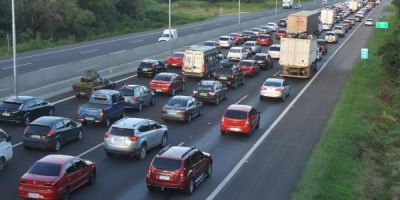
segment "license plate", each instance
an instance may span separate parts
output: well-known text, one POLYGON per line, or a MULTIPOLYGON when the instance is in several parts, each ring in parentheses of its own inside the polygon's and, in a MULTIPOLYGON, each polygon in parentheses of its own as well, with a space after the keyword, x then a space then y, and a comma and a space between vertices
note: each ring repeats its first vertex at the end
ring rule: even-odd
POLYGON ((31 198, 35 198, 36 199, 40 198, 40 195, 36 193, 28 193, 28 197, 31 198))
POLYGON ((38 139, 42 138, 41 137, 40 135, 31 135, 31 138, 38 139))
POLYGON ((156 92, 162 92, 162 90, 160 89, 156 89, 156 92))
POLYGON ((238 132, 241 131, 239 128, 230 128, 230 131, 238 132))
POLYGON ((119 138, 113 138, 113 142, 116 143, 123 143, 123 139, 119 138))
POLYGON ((94 121, 94 118, 92 117, 85 117, 85 120, 92 121, 94 121))
POLYGON ((142 71, 149 71, 147 70, 149 69, 146 68, 142 69, 142 71))
POLYGON ((159 179, 162 180, 170 180, 170 176, 166 175, 159 175, 159 179))
POLYGON ((172 66, 177 66, 177 64, 172 64, 172 66))
POLYGON ((207 96, 207 93, 200 93, 200 96, 207 96))
POLYGON ((223 80, 227 80, 227 77, 219 77, 219 79, 223 80))
POLYGON ((257 63, 263 63, 263 61, 257 61, 257 63))
POLYGON ((10 116, 10 113, 5 112, 1 114, 4 116, 10 116))

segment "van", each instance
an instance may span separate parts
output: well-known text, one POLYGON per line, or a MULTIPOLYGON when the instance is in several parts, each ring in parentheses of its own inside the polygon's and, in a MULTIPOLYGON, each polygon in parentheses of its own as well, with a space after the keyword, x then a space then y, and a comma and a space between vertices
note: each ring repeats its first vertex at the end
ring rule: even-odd
POLYGON ((182 74, 186 77, 198 77, 210 79, 212 74, 215 70, 215 69, 219 67, 220 62, 219 57, 219 53, 217 48, 209 46, 192 46, 185 50, 184 60, 182 70, 182 74))
POLYGON ((13 154, 11 140, 11 136, 8 136, 1 128, 0 131, 0 172, 5 166, 7 161, 9 161, 12 157, 13 154))
POLYGON ((163 31, 163 35, 158 39, 158 42, 165 42, 171 40, 176 40, 178 37, 177 29, 167 29, 163 31))
POLYGON ((365 13, 362 11, 358 11, 356 14, 356 16, 363 18, 364 18, 365 13))

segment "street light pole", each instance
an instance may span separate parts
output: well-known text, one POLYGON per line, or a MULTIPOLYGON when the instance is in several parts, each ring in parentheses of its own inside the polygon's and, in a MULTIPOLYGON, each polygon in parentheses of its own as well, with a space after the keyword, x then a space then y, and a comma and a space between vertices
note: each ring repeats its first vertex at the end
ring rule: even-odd
POLYGON ((241 22, 241 0, 239 0, 238 3, 238 24, 242 23, 241 22))
POLYGON ((15 9, 14 0, 12 0, 12 29, 13 47, 13 69, 14 87, 14 95, 17 96, 17 77, 16 60, 16 42, 15 19, 15 9))
POLYGON ((171 31, 171 0, 169 0, 169 28, 168 26, 169 32, 169 40, 173 39, 171 37, 172 34, 171 31))
POLYGON ((277 15, 277 6, 278 0, 275 0, 275 18, 277 15))

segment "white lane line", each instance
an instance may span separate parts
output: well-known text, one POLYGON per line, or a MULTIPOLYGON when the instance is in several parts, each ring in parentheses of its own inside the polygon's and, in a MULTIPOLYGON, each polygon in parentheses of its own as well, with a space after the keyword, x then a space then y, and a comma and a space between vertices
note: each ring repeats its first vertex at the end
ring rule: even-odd
POLYGON ((14 148, 21 145, 23 143, 21 142, 18 143, 13 145, 12 148, 14 148))
POLYGON ((118 51, 110 53, 111 54, 115 54, 125 52, 128 50, 120 50, 122 51, 118 51))
POLYGON ((274 75, 273 73, 273 76, 276 76, 282 71, 281 70, 277 71, 274 75))
POLYGON ((130 76, 116 81, 114 82, 119 83, 129 79, 133 78, 137 76, 137 74, 130 76))
POLYGON ((186 143, 184 142, 182 142, 178 144, 178 146, 182 146, 186 143))
POLYGON ((84 152, 76 156, 77 157, 81 157, 85 155, 98 148, 103 145, 103 142, 99 144, 84 152))
MULTIPOLYGON (((19 67, 20 67, 32 64, 33 63, 26 63, 22 64, 16 66, 19 67)), ((8 67, 3 68, 1 69, 5 69, 4 70, 13 68, 13 66, 8 67)))
POLYGON ((95 49, 91 50, 80 52, 80 54, 84 54, 92 52, 98 51, 98 49, 95 49))
POLYGON ((139 39, 141 40, 136 40, 131 42, 131 44, 133 44, 144 41, 144 39, 139 39))
POLYGON ((248 97, 248 95, 246 95, 244 96, 236 102, 233 104, 238 104, 248 97))
POLYGON ((5 90, 9 90, 9 88, 3 88, 5 89, 0 89, 0 92, 7 91, 5 90))
MULTIPOLYGON (((278 117, 250 149, 245 155, 237 164, 223 180, 213 191, 207 198, 207 200, 212 200, 216 198, 216 197, 229 182, 236 174, 240 169, 243 165, 250 157, 259 146, 277 125, 293 106, 314 81, 325 68, 332 58, 336 55, 352 36, 361 26, 364 23, 360 23, 360 26, 357 27, 343 43, 342 43, 325 63, 317 73, 306 85, 293 100, 278 117)), ((373 13, 376 9, 372 12, 366 17, 363 19, 367 19, 367 17, 373 13)))

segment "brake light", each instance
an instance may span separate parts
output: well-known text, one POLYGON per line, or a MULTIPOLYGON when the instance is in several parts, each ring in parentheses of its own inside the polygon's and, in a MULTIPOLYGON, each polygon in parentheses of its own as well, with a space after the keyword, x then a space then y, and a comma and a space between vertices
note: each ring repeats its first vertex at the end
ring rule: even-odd
POLYGON ((49 137, 53 136, 55 132, 54 131, 53 129, 50 129, 47 135, 47 137, 49 137))
POLYGON ((132 96, 130 97, 131 101, 136 101, 137 97, 136 96, 132 96))
POLYGON ((260 90, 267 90, 267 87, 263 86, 262 87, 261 85, 260 90))
POLYGON ((139 140, 139 137, 137 136, 129 136, 128 140, 129 139, 131 141, 135 141, 139 140))
POLYGON ((104 135, 104 138, 109 138, 110 136, 110 135, 107 131, 104 135))
POLYGON ((188 111, 186 110, 181 110, 177 112, 181 113, 186 113, 188 111))
POLYGON ((162 112, 166 112, 167 111, 164 106, 163 108, 162 106, 161 111, 162 112))
POLYGON ((283 88, 276 88, 275 91, 277 91, 282 92, 283 90, 283 88))
POLYGON ((181 181, 185 179, 185 174, 186 168, 182 168, 179 172, 180 178, 181 181))

